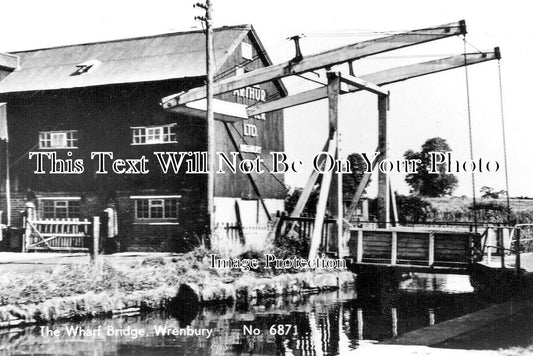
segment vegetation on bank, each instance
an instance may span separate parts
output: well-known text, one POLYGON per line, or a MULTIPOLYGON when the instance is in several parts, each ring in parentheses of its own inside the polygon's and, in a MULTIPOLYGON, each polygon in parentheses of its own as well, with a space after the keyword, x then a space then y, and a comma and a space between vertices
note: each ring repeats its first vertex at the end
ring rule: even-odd
POLYGON ((215 254, 220 258, 232 258, 247 259, 256 258, 260 261, 264 260, 263 253, 271 253, 280 258, 299 257, 308 252, 308 246, 302 246, 298 239, 283 239, 266 243, 269 239, 259 239, 263 242, 259 245, 242 244, 238 241, 217 236, 212 241, 212 250, 200 247, 188 253, 168 255, 156 254, 147 257, 103 256, 98 264, 79 263, 58 265, 50 269, 35 270, 30 273, 16 270, 4 273, 0 279, 0 305, 40 303, 53 298, 62 298, 92 293, 96 294, 105 293, 112 295, 125 295, 139 291, 155 290, 159 288, 175 287, 184 283, 193 284, 240 283, 239 279, 243 281, 259 280, 263 278, 271 279, 279 274, 302 271, 269 269, 261 265, 258 269, 245 272, 239 269, 221 268, 211 268, 210 255, 215 254))
MULTIPOLYGON (((333 289, 355 283, 354 275, 348 271, 297 271, 300 273, 282 273, 278 270, 262 268, 245 272, 238 269, 211 268, 209 255, 214 252, 199 248, 189 253, 180 255, 168 255, 164 257, 160 254, 145 258, 107 256, 100 263, 59 265, 52 269, 37 271, 31 273, 17 272, 5 273, 0 280, 0 328, 64 319, 84 317, 105 316, 164 308, 176 312, 189 302, 180 293, 184 290, 194 294, 195 304, 226 302, 230 299, 244 301, 249 299, 301 293, 313 291, 333 289)), ((244 255, 250 255, 253 251, 247 250, 244 255)))
POLYGON ((175 259, 165 259, 161 258, 141 260, 124 258, 118 259, 107 259, 99 264, 92 264, 78 263, 66 265, 59 265, 49 270, 36 270, 30 273, 18 272, 7 272, 0 279, 0 305, 13 304, 36 303, 52 298, 77 295, 86 293, 90 291, 95 293, 108 292, 122 292, 127 293, 140 290, 154 289, 164 285, 178 283, 179 279, 194 278, 202 278, 201 267, 201 262, 198 258, 198 252, 193 252, 175 259))
POLYGON ((37 270, 31 273, 17 272, 7 272, 0 279, 0 305, 32 303, 38 303, 51 298, 72 296, 92 292, 97 294, 102 292, 113 293, 130 293, 136 291, 149 290, 167 286, 175 286, 181 283, 201 283, 208 280, 227 280, 239 275, 240 271, 225 269, 215 269, 209 268, 208 250, 199 248, 186 254, 164 257, 160 256, 141 259, 124 257, 105 258, 100 264, 79 264, 59 265, 49 270, 37 270))

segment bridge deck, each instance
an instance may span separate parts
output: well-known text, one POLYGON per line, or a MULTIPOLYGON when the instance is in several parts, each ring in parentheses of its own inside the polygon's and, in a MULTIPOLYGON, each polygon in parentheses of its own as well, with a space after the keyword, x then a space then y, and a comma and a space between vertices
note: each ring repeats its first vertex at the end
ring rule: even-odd
POLYGON ((397 270, 405 270, 436 273, 464 273, 474 261, 473 249, 480 246, 480 236, 467 231, 435 229, 436 230, 406 228, 376 229, 357 228, 352 230, 348 245, 350 255, 354 262, 356 268, 361 268, 374 266, 391 267, 397 270))

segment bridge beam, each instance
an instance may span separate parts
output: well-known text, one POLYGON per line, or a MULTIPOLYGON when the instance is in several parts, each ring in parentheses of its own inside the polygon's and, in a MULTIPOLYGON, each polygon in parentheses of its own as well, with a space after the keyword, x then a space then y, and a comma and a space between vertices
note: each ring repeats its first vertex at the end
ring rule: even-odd
MULTIPOLYGON (((411 79, 457 68, 493 60, 500 58, 500 52, 497 46, 493 52, 473 53, 465 55, 463 54, 435 60, 393 68, 357 77, 360 81, 372 83, 378 87, 411 79)), ((248 107, 247 110, 249 116, 270 112, 296 106, 327 98, 327 87, 322 87, 294 94, 274 101, 257 103, 248 107)), ((357 92, 364 89, 355 87, 349 93, 357 92)), ((340 93, 347 93, 345 90, 340 93)))
MULTIPOLYGON (((332 66, 373 55, 459 35, 466 34, 466 26, 464 20, 429 28, 421 29, 370 40, 355 43, 316 54, 303 57, 298 63, 291 61, 258 69, 242 75, 225 79, 213 84, 213 94, 215 95, 258 84, 327 67, 331 68, 332 66)), ((168 96, 162 99, 162 108, 169 109, 193 101, 199 100, 206 97, 206 86, 190 89, 189 91, 168 96)))

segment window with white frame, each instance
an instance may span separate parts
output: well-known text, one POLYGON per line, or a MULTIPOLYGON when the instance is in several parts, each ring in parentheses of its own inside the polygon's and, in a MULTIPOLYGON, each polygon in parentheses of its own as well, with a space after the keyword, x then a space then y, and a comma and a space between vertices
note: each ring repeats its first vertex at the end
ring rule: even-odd
POLYGON ((77 148, 78 138, 78 134, 77 130, 66 130, 62 131, 45 131, 39 132, 39 149, 70 149, 77 148))
POLYGON ((176 123, 172 124, 156 126, 134 127, 131 128, 133 137, 132 144, 135 145, 160 144, 161 143, 176 143, 176 123))
POLYGON ((248 43, 244 42, 241 42, 241 54, 243 59, 249 60, 253 60, 253 56, 252 45, 248 43))
POLYGON ((44 198, 40 199, 41 205, 41 214, 42 218, 80 218, 80 198, 74 198, 68 197, 64 198, 60 197, 57 198, 44 198))
POLYGON ((176 219, 178 216, 178 202, 179 196, 152 196, 148 197, 137 196, 131 197, 135 203, 135 217, 138 219, 176 219))

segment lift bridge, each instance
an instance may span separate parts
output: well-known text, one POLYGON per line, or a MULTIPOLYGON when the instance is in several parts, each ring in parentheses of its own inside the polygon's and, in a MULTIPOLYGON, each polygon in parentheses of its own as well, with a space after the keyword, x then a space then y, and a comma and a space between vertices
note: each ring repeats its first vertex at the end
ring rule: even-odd
MULTIPOLYGON (((295 55, 292 60, 214 82, 210 89, 214 96, 220 94, 291 76, 301 76, 320 70, 326 70, 328 80, 322 82, 323 86, 266 102, 259 102, 249 106, 215 100, 213 106, 216 120, 223 121, 225 125, 233 125, 252 116, 296 106, 324 99, 328 99, 328 131, 323 150, 328 156, 338 158, 339 137, 338 133, 339 99, 341 95, 363 91, 375 94, 377 98, 378 116, 378 145, 376 151, 380 154, 373 162, 372 171, 388 156, 387 130, 390 92, 386 87, 390 84, 453 69, 494 60, 500 60, 500 51, 497 47, 490 51, 479 51, 472 53, 466 52, 466 22, 462 21, 415 30, 351 44, 313 55, 303 55, 300 48, 299 36, 291 37, 295 45, 295 55), (359 59, 387 52, 447 38, 462 35, 465 45, 465 52, 449 57, 384 70, 360 76, 354 76, 353 65, 359 59)), ((311 174, 293 211, 287 216, 278 221, 274 228, 281 234, 302 231, 311 237, 309 259, 315 259, 320 252, 334 252, 338 256, 351 260, 355 271, 378 267, 436 273, 469 273, 474 265, 482 263, 487 251, 500 251, 494 254, 505 255, 503 242, 497 246, 487 245, 489 230, 479 233, 476 226, 471 230, 405 228, 392 225, 398 221, 394 195, 387 175, 378 170, 378 226, 374 228, 355 227, 350 222, 372 173, 365 173, 347 209, 343 206, 342 174, 330 171, 318 173, 315 169, 311 174), (321 174, 320 190, 315 217, 310 220, 301 216, 318 179, 321 174), (326 214, 334 218, 326 218, 326 214)), ((203 86, 163 98, 161 104, 166 110, 194 114, 205 118, 207 87, 203 86)), ((267 216, 271 218, 253 176, 248 176, 261 202, 267 216)), ((325 164, 323 157, 318 163, 319 168, 325 164)), ((234 141, 236 151, 240 150, 234 141)), ((496 233, 499 237, 503 230, 496 233)), ((242 160, 246 153, 241 153, 242 160)))

